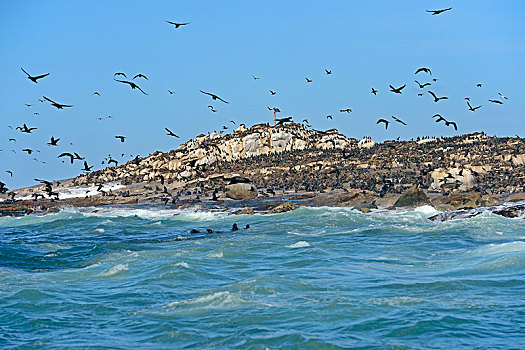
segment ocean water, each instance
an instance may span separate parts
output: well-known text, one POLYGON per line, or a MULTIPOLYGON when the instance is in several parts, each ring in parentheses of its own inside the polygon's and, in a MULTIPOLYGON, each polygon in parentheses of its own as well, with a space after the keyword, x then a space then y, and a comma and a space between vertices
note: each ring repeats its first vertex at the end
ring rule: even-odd
POLYGON ((504 218, 488 213, 469 219, 437 223, 426 219, 436 212, 428 206, 405 212, 381 211, 365 214, 349 209, 327 208, 300 208, 292 212, 270 215, 228 215, 224 213, 171 210, 160 207, 136 206, 75 209, 66 209, 56 214, 18 218, 0 218, 0 348, 153 348, 326 349, 349 348, 392 349, 525 349, 525 220, 504 218), (193 228, 204 231, 209 227, 220 234, 188 233, 193 228), (241 229, 230 233, 232 223, 237 223, 241 229))

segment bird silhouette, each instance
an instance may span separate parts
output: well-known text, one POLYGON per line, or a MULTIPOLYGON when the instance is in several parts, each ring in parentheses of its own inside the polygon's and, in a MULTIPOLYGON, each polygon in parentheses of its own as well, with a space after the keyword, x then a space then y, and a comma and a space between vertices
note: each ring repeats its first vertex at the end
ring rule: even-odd
POLYGON ((448 97, 444 96, 445 97, 440 97, 438 98, 435 94, 435 93, 429 90, 428 93, 433 96, 434 100, 434 102, 437 102, 441 100, 448 99, 448 97))
POLYGON ((170 95, 176 93, 174 91, 168 90, 168 91, 170 95))
POLYGON ((389 121, 388 121, 384 119, 379 119, 376 123, 376 124, 383 123, 385 124, 385 129, 388 129, 389 121))
POLYGON ((146 76, 140 73, 136 75, 133 77, 133 79, 138 78, 143 78, 147 80, 149 80, 146 76))
POLYGON ((73 163, 76 158, 74 155, 68 152, 65 152, 61 154, 57 157, 59 158, 64 157, 69 157, 70 159, 71 164, 73 164, 73 163))
POLYGON ((88 166, 88 165, 87 161, 84 161, 84 168, 80 170, 87 172, 90 172, 93 167, 94 166, 88 166))
POLYGON ((179 136, 175 134, 169 129, 166 126, 165 129, 167 131, 167 135, 170 136, 177 138, 179 138, 179 136))
POLYGON ((17 130, 19 130, 24 133, 30 133, 33 131, 31 130, 36 130, 37 128, 35 127, 29 128, 24 122, 23 127, 16 127, 17 130))
POLYGON ((230 102, 228 102, 224 100, 218 96, 214 94, 200 90, 201 93, 211 96, 212 99, 215 100, 219 100, 223 102, 228 104, 230 102))
POLYGON ((344 112, 348 113, 352 112, 352 109, 348 108, 344 109, 341 109, 340 112, 344 112))
POLYGON ((331 119, 332 121, 333 117, 331 115, 327 115, 326 117, 327 119, 331 119))
POLYGON ((490 99, 487 101, 497 104, 502 104, 504 103, 498 100, 494 100, 490 99))
POLYGON ((57 103, 54 101, 44 96, 43 97, 44 99, 52 103, 50 104, 58 109, 63 109, 65 107, 74 107, 71 105, 66 105, 57 103))
POLYGON ((419 88, 423 89, 425 86, 429 86, 432 84, 430 83, 426 83, 422 84, 420 83, 416 80, 414 81, 418 84, 419 88))
POLYGON ((332 73, 332 71, 330 70, 325 69, 325 71, 327 75, 331 75, 332 73))
POLYGON ((52 146, 57 146, 57 145, 60 140, 60 138, 56 139, 52 136, 50 142, 47 143, 47 145, 52 146))
POLYGON ((274 95, 277 93, 274 91, 270 90, 268 91, 272 94, 270 95, 274 95))
POLYGON ((444 12, 451 10, 452 9, 451 7, 449 8, 437 10, 427 10, 425 11, 433 14, 431 15, 438 15, 444 12))
POLYGON ((394 116, 391 116, 393 120, 395 120, 397 122, 406 126, 407 124, 403 121, 394 116))
POLYGON ((415 73, 416 74, 421 73, 419 72, 424 72, 430 74, 430 75, 432 74, 430 69, 425 67, 420 67, 422 68, 418 68, 415 73))
POLYGON ((190 24, 191 22, 182 23, 178 23, 170 21, 168 21, 166 20, 167 23, 174 25, 176 29, 180 27, 180 26, 184 26, 190 24))
POLYGON ((311 83, 312 81, 312 80, 306 77, 305 78, 307 83, 311 83))
POLYGON ((467 99, 467 104, 469 108, 470 111, 474 112, 478 109, 482 107, 482 105, 481 105, 474 107, 471 106, 468 100, 467 99))
POLYGON ((115 81, 127 84, 132 88, 130 89, 136 89, 140 90, 143 94, 148 95, 148 94, 141 89, 138 85, 133 82, 124 80, 114 79, 115 81))
POLYGON ((35 83, 37 83, 39 79, 43 78, 49 75, 50 73, 45 74, 37 76, 32 76, 28 73, 21 67, 21 70, 27 75, 28 79, 35 83))
POLYGON ((95 91, 93 94, 94 95, 100 96, 100 93, 95 91))
POLYGON ((126 74, 122 72, 116 72, 114 75, 114 77, 118 75, 125 76, 123 77, 127 78, 126 74))
POLYGON ((372 94, 377 95, 377 93, 378 91, 373 88, 372 87, 371 92, 372 94))
POLYGON ((398 88, 395 88, 391 85, 389 85, 390 89, 391 92, 399 94, 402 94, 402 90, 406 87, 406 84, 398 88))
POLYGON ((120 139, 121 143, 124 143, 126 138, 125 136, 115 136, 115 138, 120 139))
POLYGON ((252 76, 254 80, 256 80, 260 79, 260 78, 253 75, 252 76))
POLYGON ((498 95, 503 99, 509 100, 508 99, 508 98, 504 96, 499 92, 498 91, 498 95))

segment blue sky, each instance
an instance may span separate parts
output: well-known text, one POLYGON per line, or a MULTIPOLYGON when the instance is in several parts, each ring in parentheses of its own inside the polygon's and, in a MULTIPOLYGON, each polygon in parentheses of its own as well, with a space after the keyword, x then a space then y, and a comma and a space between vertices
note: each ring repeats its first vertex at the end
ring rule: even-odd
POLYGON ((78 152, 99 170, 103 158, 110 154, 120 162, 138 154, 144 156, 157 150, 168 151, 198 134, 220 129, 231 120, 249 125, 273 120, 267 106, 280 108, 283 116, 292 115, 297 122, 307 118, 315 129, 335 128, 349 137, 361 138, 366 135, 380 141, 399 137, 406 139, 426 135, 446 136, 483 130, 491 135, 525 135, 524 110, 525 45, 524 2, 520 1, 384 1, 65 1, 7 1, 2 3, 0 14, 0 64, 2 100, 0 107, 0 180, 12 188, 34 184, 32 178, 61 179, 79 175, 82 163, 62 163, 56 155, 68 151, 78 152), (129 76, 144 73, 149 79, 136 81, 148 96, 112 80, 118 70, 129 76), (434 103, 427 92, 420 98, 415 80, 432 83, 431 90, 450 99, 434 103), (431 120, 436 112, 458 124, 459 132, 431 120), (392 123, 388 130, 374 122, 393 115, 405 121, 407 126, 392 123), (59 110, 37 100, 44 95, 60 103, 75 105, 69 109, 59 110), (20 67, 34 75, 52 73, 35 85, 26 78, 20 67), (30 136, 11 129, 24 123, 39 128, 30 136), (213 92, 230 102, 227 106, 201 94, 200 89, 213 92), (470 97, 473 105, 484 105, 474 113, 468 111, 463 97, 470 97), (401 96, 388 92, 388 84, 396 86, 407 85, 401 96), (510 98, 501 105, 490 104, 487 99, 499 99, 498 91, 510 98), (452 11, 433 16, 425 10, 453 7, 452 11), (57 149, 46 145, 51 136, 62 138, 57 149), (413 74, 418 67, 430 67, 433 75, 413 74), (166 20, 192 23, 175 30, 166 20), (164 126, 182 137, 178 139, 165 136, 164 126), (27 155, 22 148, 39 149, 39 153, 27 155), (129 138, 122 145, 114 135, 124 135, 129 138), (338 113, 343 108, 352 108, 352 114, 338 113), (219 111, 213 114, 207 107, 210 103, 219 111), (372 87, 380 91, 376 97, 369 92, 372 87), (325 75, 324 68, 334 72, 329 76, 325 75), (4 171, 13 170, 13 179, 4 171), (114 119, 96 120, 109 115, 114 119), (314 81, 306 84, 305 76, 314 81), (261 78, 254 82, 252 74, 261 78), (269 89, 278 93, 271 97, 269 89))

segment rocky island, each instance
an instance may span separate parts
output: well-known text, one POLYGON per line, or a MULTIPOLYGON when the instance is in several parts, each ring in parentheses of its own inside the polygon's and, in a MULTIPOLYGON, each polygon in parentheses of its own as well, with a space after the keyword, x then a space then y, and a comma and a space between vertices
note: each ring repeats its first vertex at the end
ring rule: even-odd
POLYGON ((5 188, 0 197, 0 215, 23 215, 29 213, 46 213, 65 206, 88 206, 153 203, 179 208, 230 210, 238 213, 275 212, 291 210, 298 206, 328 206, 351 207, 366 212, 378 208, 398 208, 429 204, 441 211, 464 210, 486 207, 502 215, 514 217, 524 212, 520 205, 501 208, 500 204, 525 201, 525 141, 517 137, 490 137, 482 132, 444 138, 422 138, 406 141, 386 141, 378 144, 370 138, 357 139, 344 136, 335 129, 321 131, 308 128, 303 124, 289 123, 276 126, 258 124, 248 128, 242 124, 231 134, 215 133, 202 134, 168 152, 156 152, 144 158, 138 157, 124 164, 84 174, 72 179, 55 182, 42 181, 41 185, 9 191, 5 188))

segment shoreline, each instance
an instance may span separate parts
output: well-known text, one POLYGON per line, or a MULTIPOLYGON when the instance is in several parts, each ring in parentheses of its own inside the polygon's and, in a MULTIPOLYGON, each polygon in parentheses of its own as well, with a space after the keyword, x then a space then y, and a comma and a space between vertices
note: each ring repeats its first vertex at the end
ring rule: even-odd
MULTIPOLYGON (((356 209, 366 214, 378 210, 395 210, 412 209, 428 205, 440 213, 428 219, 442 221, 461 216, 467 217, 477 215, 487 210, 506 217, 521 217, 525 212, 525 191, 497 196, 480 195, 476 192, 466 192, 446 194, 425 191, 416 186, 409 189, 402 194, 386 194, 382 196, 370 191, 363 190, 329 191, 324 193, 287 191, 270 196, 262 192, 257 193, 256 197, 237 199, 228 198, 225 193, 218 193, 217 198, 189 195, 177 197, 177 201, 167 202, 165 193, 157 187, 158 191, 148 192, 151 184, 141 183, 130 186, 123 186, 106 194, 58 199, 18 200, 3 199, 0 203, 0 217, 19 217, 32 214, 41 215, 56 213, 65 208, 84 208, 91 207, 149 205, 169 209, 185 209, 197 211, 211 211, 227 213, 234 215, 245 214, 270 214, 291 211, 301 207, 324 207, 356 209)), ((20 194, 39 191, 40 186, 17 190, 20 194)), ((74 187, 73 190, 89 190, 90 187, 74 187)))

